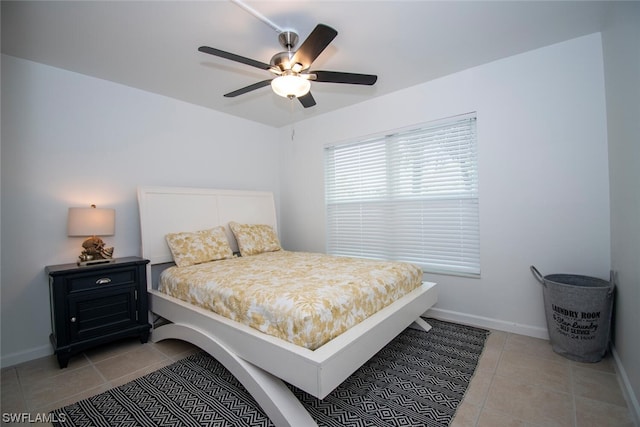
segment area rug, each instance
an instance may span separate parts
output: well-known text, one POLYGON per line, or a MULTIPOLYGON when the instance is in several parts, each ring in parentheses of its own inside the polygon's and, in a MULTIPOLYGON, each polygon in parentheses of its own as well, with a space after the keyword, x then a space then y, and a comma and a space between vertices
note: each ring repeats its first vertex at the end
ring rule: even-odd
MULTIPOLYGON (((425 319, 433 326, 429 332, 409 328, 404 331, 322 400, 316 398, 294 387, 289 386, 320 426, 422 426, 437 427, 448 426, 464 396, 475 370, 489 332, 485 330, 432 319, 425 319)), ((262 410, 244 388, 221 364, 202 351, 119 387, 52 412, 60 427, 87 426, 273 426, 262 410)))

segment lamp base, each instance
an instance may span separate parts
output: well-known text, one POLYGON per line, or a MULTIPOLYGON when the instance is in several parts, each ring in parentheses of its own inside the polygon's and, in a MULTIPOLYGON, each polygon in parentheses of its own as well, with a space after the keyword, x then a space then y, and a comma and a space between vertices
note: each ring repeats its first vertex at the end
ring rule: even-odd
POLYGON ((115 258, 111 258, 109 259, 96 259, 83 261, 79 260, 77 261, 77 265, 82 267, 85 266, 90 266, 94 265, 111 263, 115 262, 115 258))
POLYGON ((110 247, 107 248, 102 240, 99 237, 93 236, 84 241, 82 245, 84 249, 78 258, 77 265, 80 266, 86 266, 114 262, 113 256, 114 248, 110 247))

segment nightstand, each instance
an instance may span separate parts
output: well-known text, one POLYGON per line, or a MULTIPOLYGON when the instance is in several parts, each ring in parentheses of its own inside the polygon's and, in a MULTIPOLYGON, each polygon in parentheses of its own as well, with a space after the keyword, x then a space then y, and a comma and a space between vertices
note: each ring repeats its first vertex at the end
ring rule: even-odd
POLYGON ((149 261, 138 257, 118 258, 111 263, 80 267, 76 264, 67 264, 47 266, 45 270, 49 277, 52 332, 50 336, 60 367, 65 369, 71 356, 92 347, 126 337, 139 336, 141 342, 145 343, 148 339, 151 326, 148 322, 148 309, 146 267, 149 261))

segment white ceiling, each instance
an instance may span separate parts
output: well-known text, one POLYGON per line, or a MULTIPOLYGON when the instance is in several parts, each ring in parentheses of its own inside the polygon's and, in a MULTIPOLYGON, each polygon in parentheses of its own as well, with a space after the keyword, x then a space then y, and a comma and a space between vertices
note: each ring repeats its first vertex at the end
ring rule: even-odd
POLYGON ((271 77, 269 72, 199 52, 197 47, 206 45, 268 63, 273 54, 282 50, 274 29, 232 1, 2 1, 2 49, 3 53, 163 95, 277 127, 344 107, 504 57, 599 31, 611 2, 589 1, 319 1, 242 1, 281 28, 295 30, 303 41, 319 22, 336 28, 339 34, 313 64, 312 69, 378 74, 378 82, 372 87, 312 82, 312 92, 318 105, 304 110, 299 102, 277 97, 268 86, 235 98, 224 98, 223 94, 271 77))

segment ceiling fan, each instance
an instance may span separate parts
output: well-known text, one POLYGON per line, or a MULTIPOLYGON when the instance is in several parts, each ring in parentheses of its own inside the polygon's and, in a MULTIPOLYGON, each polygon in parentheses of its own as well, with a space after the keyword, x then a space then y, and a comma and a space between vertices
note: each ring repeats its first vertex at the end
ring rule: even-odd
POLYGON ((298 35, 292 31, 283 31, 278 34, 279 43, 287 50, 276 54, 272 57, 269 64, 207 46, 201 46, 198 51, 227 59, 272 72, 276 77, 261 81, 223 95, 227 97, 235 97, 266 86, 271 85, 276 94, 292 99, 296 97, 306 109, 317 104, 310 91, 311 81, 331 83, 366 85, 374 85, 377 79, 377 75, 350 73, 333 71, 309 70, 312 63, 332 41, 337 35, 337 31, 325 24, 318 24, 297 50, 293 50, 298 40, 298 35))

